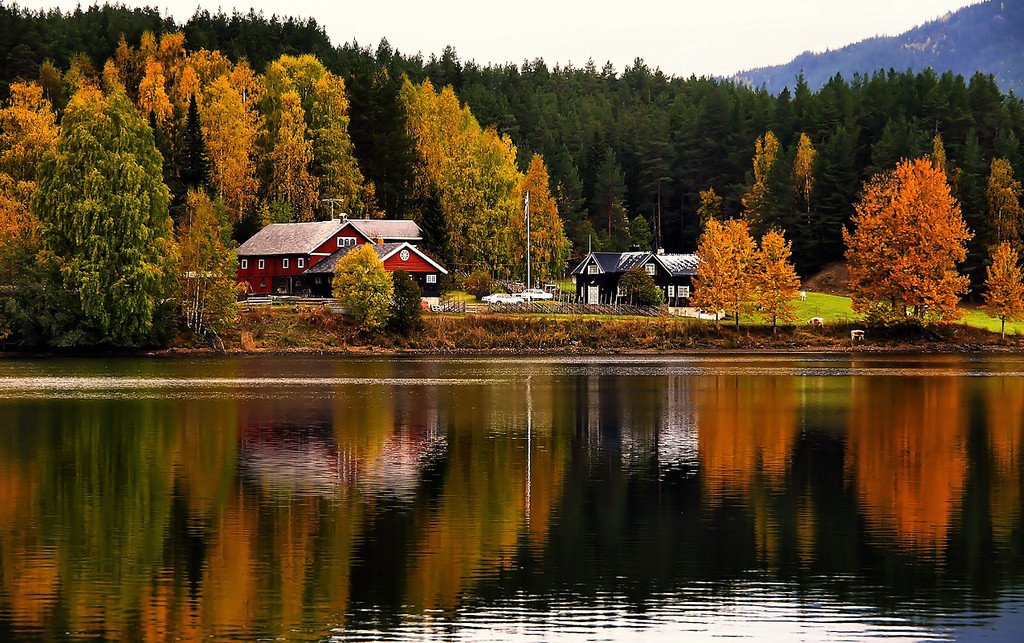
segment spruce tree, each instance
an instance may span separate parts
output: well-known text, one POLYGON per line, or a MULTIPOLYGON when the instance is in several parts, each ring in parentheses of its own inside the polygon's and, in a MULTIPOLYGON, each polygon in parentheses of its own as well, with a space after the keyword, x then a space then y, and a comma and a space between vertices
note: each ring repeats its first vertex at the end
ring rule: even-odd
POLYGON ((181 183, 184 190, 193 189, 209 190, 210 180, 209 160, 207 154, 205 139, 202 129, 198 107, 194 93, 190 98, 185 123, 185 127, 182 146, 181 164, 179 174, 181 183))

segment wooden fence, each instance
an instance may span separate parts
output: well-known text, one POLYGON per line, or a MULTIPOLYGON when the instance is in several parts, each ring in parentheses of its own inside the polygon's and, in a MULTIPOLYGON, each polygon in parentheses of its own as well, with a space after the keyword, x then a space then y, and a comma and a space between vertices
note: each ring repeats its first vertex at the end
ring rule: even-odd
POLYGON ((641 306, 626 304, 588 304, 572 301, 551 301, 549 302, 529 302, 510 304, 490 304, 487 309, 488 313, 507 314, 548 314, 571 315, 640 316, 653 317, 660 316, 666 312, 666 308, 659 306, 641 306))
POLYGON ((335 313, 345 312, 336 298, 319 298, 295 296, 260 295, 251 295, 239 302, 240 306, 248 310, 265 307, 278 306, 290 306, 294 308, 324 306, 328 307, 335 313))

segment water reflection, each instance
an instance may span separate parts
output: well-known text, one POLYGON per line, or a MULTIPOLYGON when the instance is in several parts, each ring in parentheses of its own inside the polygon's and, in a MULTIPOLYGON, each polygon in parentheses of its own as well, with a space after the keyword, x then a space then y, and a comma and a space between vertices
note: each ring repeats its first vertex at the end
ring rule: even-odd
POLYGON ((309 360, 122 361, 98 369, 93 362, 5 364, 0 412, 0 638, 63 637, 67 633, 118 639, 409 636, 476 638, 485 627, 497 638, 573 636, 623 638, 683 631, 717 637, 775 627, 779 636, 818 639, 885 635, 942 638, 961 632, 965 623, 1012 623, 1022 595, 1021 453, 1024 405, 1023 365, 1012 360, 844 363, 773 362, 743 372, 736 363, 692 361, 625 365, 544 361, 309 360), (65 378, 118 380, 117 393, 89 384, 49 398, 39 393, 58 369, 65 378), (218 384, 182 395, 188 377, 218 384))

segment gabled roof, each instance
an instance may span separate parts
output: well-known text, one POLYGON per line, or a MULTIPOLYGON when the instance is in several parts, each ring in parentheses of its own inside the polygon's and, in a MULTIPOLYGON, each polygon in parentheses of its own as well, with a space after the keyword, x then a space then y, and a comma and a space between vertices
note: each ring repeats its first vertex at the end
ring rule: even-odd
MULTIPOLYGON (((373 244, 365 244, 373 248, 379 259, 383 262, 403 249, 407 249, 411 253, 415 254, 431 265, 444 275, 449 272, 427 255, 416 247, 406 242, 397 242, 395 243, 373 244)), ((333 274, 340 259, 348 253, 363 246, 348 246, 339 249, 306 271, 306 274, 333 274)))
POLYGON ((342 227, 340 220, 318 222, 269 224, 238 247, 238 256, 310 254, 325 242, 335 236, 342 227))
POLYGON ((636 266, 644 265, 653 254, 649 252, 592 252, 573 270, 572 274, 580 274, 593 258, 602 273, 623 273, 636 266))
POLYGON ((601 273, 618 274, 624 273, 635 267, 643 266, 653 260, 672 276, 691 276, 695 274, 699 260, 696 254, 657 254, 649 252, 595 252, 590 254, 572 271, 573 275, 582 274, 585 268, 593 260, 598 266, 601 273))
POLYGON ((371 241, 378 239, 384 239, 392 241, 416 241, 422 238, 419 226, 413 220, 361 219, 347 219, 346 223, 350 225, 371 241))
POLYGON ((659 255, 655 254, 654 257, 671 276, 691 276, 695 275, 699 262, 699 257, 695 254, 665 254, 659 255))

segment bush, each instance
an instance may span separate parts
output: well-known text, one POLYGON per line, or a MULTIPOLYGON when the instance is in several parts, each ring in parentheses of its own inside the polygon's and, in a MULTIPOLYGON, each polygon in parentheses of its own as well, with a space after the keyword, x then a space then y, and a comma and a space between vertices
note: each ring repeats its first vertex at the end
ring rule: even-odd
POLYGON ((382 328, 388 320, 390 307, 394 289, 391 277, 385 269, 372 245, 364 244, 344 255, 337 264, 332 285, 334 294, 346 311, 363 330, 373 331, 382 328))
POLYGON ((491 294, 494 292, 494 284, 493 280, 489 274, 483 271, 479 271, 473 273, 466 278, 464 285, 466 292, 472 295, 478 299, 491 294))
POLYGON ((392 273, 394 295, 392 301, 388 326, 393 330, 407 336, 411 331, 422 329, 421 304, 422 293, 419 286, 410 276, 407 272, 399 270, 392 273))

